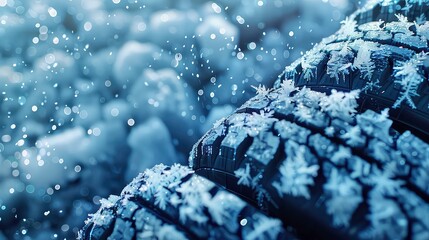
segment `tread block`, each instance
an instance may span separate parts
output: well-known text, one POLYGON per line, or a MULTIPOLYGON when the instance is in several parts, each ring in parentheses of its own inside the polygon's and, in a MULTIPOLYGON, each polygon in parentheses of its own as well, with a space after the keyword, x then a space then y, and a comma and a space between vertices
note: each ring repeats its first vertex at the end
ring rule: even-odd
POLYGON ((264 132, 266 133, 262 133, 256 138, 254 140, 248 151, 246 153, 247 157, 254 159, 259 162, 263 165, 266 166, 274 157, 279 145, 280 141, 280 139, 272 134, 271 132, 264 132))
POLYGON ((219 136, 219 135, 213 132, 210 134, 203 140, 202 145, 202 154, 200 164, 201 167, 208 167, 212 166, 215 161, 215 160, 219 153, 220 149, 219 147, 223 139, 223 136, 219 136))
POLYGON ((239 165, 244 157, 245 152, 247 148, 251 141, 246 132, 234 129, 228 133, 222 142, 219 153, 213 165, 214 168, 222 170, 227 169, 231 171, 235 169, 235 166, 239 165))
POLYGON ((132 240, 134 237, 135 231, 132 227, 132 223, 128 221, 125 221, 121 219, 117 219, 114 226, 113 233, 106 239, 111 240, 119 239, 128 240, 132 240))
POLYGON ((120 213, 121 218, 126 219, 132 219, 134 212, 138 209, 138 205, 132 202, 128 202, 125 207, 124 207, 119 210, 119 215, 120 213))
POLYGON ((404 45, 420 51, 427 49, 428 45, 427 46, 427 41, 420 38, 422 37, 418 36, 410 36, 403 33, 398 33, 394 35, 393 41, 397 43, 402 44, 404 45))
POLYGON ((289 139, 301 144, 305 144, 307 141, 308 136, 311 134, 311 131, 305 128, 301 127, 294 123, 288 121, 282 120, 275 123, 275 129, 278 133, 281 138, 287 140, 285 139, 289 139))

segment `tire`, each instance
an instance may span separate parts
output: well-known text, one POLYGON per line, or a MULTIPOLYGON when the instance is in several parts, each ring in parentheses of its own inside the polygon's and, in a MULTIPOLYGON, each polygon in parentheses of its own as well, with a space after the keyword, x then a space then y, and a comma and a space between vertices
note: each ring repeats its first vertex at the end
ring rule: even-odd
POLYGON ((86 221, 86 225, 80 233, 78 238, 83 239, 170 239, 174 240, 185 239, 287 239, 292 237, 284 229, 280 220, 269 217, 236 196, 222 189, 208 180, 194 174, 190 168, 184 166, 176 165, 168 167, 161 164, 141 174, 125 187, 120 196, 112 196, 101 201, 102 207, 86 221))
POLYGON ((328 93, 333 89, 340 91, 363 90, 360 100, 360 111, 371 109, 379 112, 386 108, 391 108, 390 117, 394 122, 395 128, 401 131, 410 130, 421 138, 429 138, 429 95, 429 82, 427 78, 429 71, 429 62, 425 56, 428 52, 429 24, 425 19, 429 18, 429 4, 410 3, 408 9, 404 1, 397 1, 397 5, 392 3, 385 5, 379 4, 361 9, 345 20, 342 28, 335 34, 325 39, 302 57, 286 68, 275 84, 277 88, 283 79, 293 79, 298 87, 306 86, 317 91, 328 93), (404 63, 419 59, 415 65, 417 74, 421 81, 415 84, 415 91, 411 94, 404 94, 407 88, 399 83, 402 81, 399 71, 394 69, 404 63), (341 57, 344 65, 337 66, 333 63, 335 59, 341 57), (363 62, 356 66, 356 61, 361 55, 363 62), (341 66, 347 67, 335 72, 341 66), (407 23, 402 24, 401 19, 407 23))
POLYGON ((277 89, 253 99, 206 134, 194 147, 190 160, 190 164, 197 174, 205 177, 225 187, 230 191, 265 211, 269 215, 281 219, 286 226, 293 228, 299 238, 312 239, 407 239, 426 239, 429 235, 429 187, 429 145, 408 131, 401 134, 393 129, 386 110, 381 115, 371 110, 355 115, 353 110, 357 105, 358 91, 347 93, 333 91, 330 96, 308 89, 295 89, 291 80, 288 87, 285 82, 283 88, 277 89), (384 212, 386 206, 390 212, 384 212), (291 95, 284 95, 292 90, 291 95))
POLYGON ((276 83, 274 89, 257 88, 257 96, 247 102, 232 115, 220 121, 195 144, 189 158, 190 169, 175 164, 170 168, 161 165, 143 173, 124 189, 121 196, 102 201, 102 208, 88 220, 80 235, 81 239, 128 239, 173 237, 179 238, 264 239, 293 238, 312 239, 429 239, 429 233, 429 92, 425 51, 428 51, 425 24, 414 25, 404 29, 396 22, 398 18, 405 21, 400 12, 412 23, 422 16, 427 16, 428 8, 426 4, 411 4, 407 11, 403 10, 404 1, 396 1, 387 5, 377 4, 354 13, 338 33, 324 40, 301 59, 287 67, 276 83), (185 201, 191 195, 199 197, 192 207, 185 201), (195 218, 180 217, 187 211, 195 211, 195 218), (173 234, 155 236, 164 232, 162 226, 167 226, 173 234), (238 205, 239 213, 232 206, 221 210, 218 205, 229 206, 238 205), (413 75, 403 72, 405 66, 410 66, 413 75), (260 231, 261 225, 270 231, 260 231), (375 23, 382 18, 386 23, 375 23), (406 86, 415 91, 404 91, 406 86), (230 217, 221 220, 219 216, 230 217), (154 230, 148 234, 145 229, 154 230))

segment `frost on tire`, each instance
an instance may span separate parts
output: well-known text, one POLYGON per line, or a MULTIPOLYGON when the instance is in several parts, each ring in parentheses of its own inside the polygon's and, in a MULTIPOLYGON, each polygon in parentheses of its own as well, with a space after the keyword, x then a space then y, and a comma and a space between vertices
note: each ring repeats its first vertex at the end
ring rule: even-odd
MULTIPOLYGON (((413 224, 414 213, 403 211, 406 205, 397 198, 402 192, 413 193, 413 197, 418 199, 418 208, 426 208, 429 197, 427 188, 423 183, 427 183, 429 154, 429 145, 409 132, 399 133, 392 128, 393 121, 389 118, 389 110, 385 109, 379 113, 369 110, 362 113, 357 112, 360 91, 342 92, 333 90, 330 94, 320 93, 307 88, 297 89, 291 85, 288 79, 282 85, 288 89, 271 89, 251 100, 217 126, 222 126, 223 131, 209 132, 211 147, 221 149, 213 155, 211 151, 211 162, 201 163, 207 150, 205 138, 194 146, 190 161, 196 173, 227 187, 231 191, 247 198, 270 215, 280 217, 286 225, 295 228, 299 236, 311 239, 313 235, 306 230, 319 223, 318 234, 325 237, 356 238, 391 238, 396 235, 401 238, 412 237, 417 233, 407 231, 409 224, 413 224), (234 138, 235 151, 225 157, 225 149, 222 145, 216 146, 217 139, 227 139, 234 138), (303 221, 294 218, 300 214, 307 216, 303 221), (269 102, 268 106, 258 109, 262 102, 269 102), (267 112, 271 114, 266 118, 260 117, 267 112), (236 137, 239 132, 246 133, 239 138, 236 137), (388 229, 396 229, 393 233, 388 229)), ((428 227, 421 231, 429 231, 428 227)), ((423 220, 427 225, 429 220, 423 220)))
POLYGON ((80 239, 96 239, 100 238, 117 239, 153 238, 160 239, 200 239, 204 238, 223 239, 284 239, 286 234, 281 221, 267 216, 250 206, 238 197, 220 188, 210 181, 194 174, 190 168, 176 164, 170 167, 159 165, 147 170, 136 178, 127 186, 123 190, 120 196, 111 196, 107 199, 101 199, 101 208, 86 221, 86 226, 80 233, 80 239))

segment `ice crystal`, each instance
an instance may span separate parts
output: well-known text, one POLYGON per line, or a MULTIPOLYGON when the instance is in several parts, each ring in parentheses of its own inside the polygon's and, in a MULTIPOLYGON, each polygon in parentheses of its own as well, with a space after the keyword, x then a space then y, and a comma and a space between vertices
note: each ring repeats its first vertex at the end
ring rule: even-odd
POLYGON ((349 48, 348 46, 348 42, 346 42, 340 51, 333 51, 329 60, 327 64, 327 73, 331 78, 335 78, 337 82, 338 83, 340 79, 340 75, 345 81, 345 76, 349 74, 352 67, 352 62, 353 54, 349 48))
POLYGON ((374 91, 381 88, 380 83, 380 82, 379 78, 376 78, 376 79, 366 82, 365 86, 362 88, 362 92, 363 90, 366 94, 369 91, 374 91))
POLYGON ((369 201, 370 209, 370 213, 368 216, 371 226, 368 230, 362 233, 363 237, 367 238, 378 239, 401 239, 405 237, 407 233, 407 228, 408 222, 406 217, 396 202, 390 199, 382 198, 378 196, 372 196, 370 193, 369 201))
POLYGON ((155 198, 155 203, 160 209, 165 210, 168 202, 168 199, 170 199, 171 193, 166 189, 161 189, 157 191, 154 196, 155 198))
POLYGON ((355 147, 360 147, 364 146, 365 142, 366 142, 366 138, 362 135, 360 127, 356 126, 349 128, 347 132, 340 136, 345 140, 348 145, 355 147))
POLYGON ((270 128, 274 122, 279 120, 273 117, 274 112, 267 109, 263 109, 258 112, 254 112, 251 114, 246 114, 236 115, 231 119, 229 119, 231 125, 235 126, 234 127, 243 129, 248 135, 253 137, 257 136, 261 132, 263 132, 270 128))
POLYGON ((398 19, 398 21, 396 22, 392 22, 386 23, 385 29, 389 30, 394 33, 403 33, 409 36, 411 36, 415 34, 411 31, 408 29, 414 24, 411 22, 409 22, 407 17, 401 14, 395 14, 395 15, 398 19))
POLYGON ((105 226, 109 224, 112 220, 114 216, 112 211, 108 209, 100 208, 96 213, 92 214, 88 214, 89 218, 85 221, 85 224, 93 223, 96 225, 101 226, 105 226))
POLYGON ((238 216, 242 210, 246 206, 245 202, 236 196, 231 194, 224 191, 219 191, 213 198, 204 200, 205 205, 214 221, 219 225, 224 225, 228 228, 234 231, 239 227, 236 222, 238 216))
POLYGON ((427 41, 429 38, 429 22, 425 20, 422 23, 420 20, 416 20, 415 24, 417 35, 423 36, 427 41))
POLYGON ((100 200, 101 208, 110 208, 112 207, 119 201, 120 197, 115 195, 110 195, 108 199, 105 199, 103 198, 100 200))
POLYGON ((272 89, 268 88, 267 88, 263 85, 260 84, 259 86, 251 86, 252 88, 256 90, 257 97, 261 98, 267 96, 272 89))
POLYGON ((357 22, 352 18, 346 17, 346 19, 342 21, 341 22, 342 25, 338 33, 341 39, 342 38, 346 38, 354 36, 356 34, 357 22))
POLYGON ((327 182, 324 186, 325 191, 328 196, 328 200, 326 201, 327 211, 333 217, 334 225, 343 226, 348 226, 351 217, 354 212, 358 206, 362 201, 362 188, 357 182, 352 179, 345 173, 333 168, 329 174, 325 174, 328 178, 327 182))
POLYGON ((341 92, 335 91, 337 90, 332 90, 330 95, 323 98, 320 102, 320 106, 323 112, 326 112, 330 116, 334 118, 340 118, 344 120, 348 121, 355 115, 357 106, 358 106, 357 101, 359 97, 360 91, 358 90, 354 90, 347 93, 341 92))
POLYGON ((316 92, 304 87, 293 97, 293 101, 295 102, 296 106, 292 113, 296 116, 299 121, 311 124, 317 126, 322 127, 326 127, 326 116, 320 109, 320 101, 326 97, 325 93, 316 92))
POLYGON ((394 179, 394 175, 391 171, 385 170, 381 170, 374 166, 372 168, 372 173, 368 178, 363 180, 366 183, 373 186, 372 193, 370 194, 385 196, 395 196, 401 188, 404 183, 404 181, 394 179))
POLYGON ((304 122, 311 122, 311 121, 313 118, 314 109, 308 107, 302 103, 299 103, 296 108, 294 112, 294 114, 298 119, 299 121, 304 122))
POLYGON ((340 145, 339 149, 335 152, 330 160, 334 163, 339 165, 343 165, 346 161, 352 157, 351 149, 347 147, 340 145))
POLYGON ((204 224, 208 221, 208 217, 204 213, 204 207, 207 200, 211 199, 211 196, 209 192, 214 186, 214 184, 200 177, 193 176, 193 177, 184 183, 179 186, 176 191, 181 194, 182 198, 182 203, 179 208, 179 219, 183 224, 189 220, 194 222, 200 225, 204 224))
POLYGON ((95 224, 96 225, 103 226, 109 224, 110 222, 113 218, 112 210, 109 208, 113 208, 118 201, 119 201, 120 197, 115 195, 110 195, 108 199, 104 199, 104 198, 100 200, 100 204, 101 204, 100 208, 96 213, 92 214, 88 214, 89 218, 85 221, 85 225, 91 222, 95 224))
POLYGON ((140 195, 147 199, 155 198, 155 204, 162 209, 165 209, 167 205, 171 198, 171 193, 169 189, 176 186, 181 183, 181 179, 182 179, 193 171, 188 168, 175 163, 172 167, 168 167, 162 164, 160 164, 150 169, 145 170, 143 174, 136 178, 122 191, 121 195, 123 195, 125 199, 124 205, 129 197, 126 196, 140 195), (140 182, 144 183, 138 188, 138 192, 136 192, 136 185, 140 185, 140 182))
POLYGON ((245 235, 244 238, 246 240, 272 239, 276 239, 279 234, 281 233, 282 229, 282 224, 280 220, 266 217, 266 216, 261 214, 257 214, 255 217, 255 222, 252 231, 245 235))
POLYGON ((409 24, 408 18, 405 16, 401 14, 395 14, 395 15, 398 19, 400 23, 405 24, 409 24))
POLYGON ((401 91, 400 96, 396 101, 393 106, 393 108, 398 108, 404 100, 411 108, 415 109, 416 106, 413 100, 413 97, 421 96, 417 92, 420 85, 425 79, 420 72, 420 68, 422 67, 424 61, 427 57, 427 53, 422 52, 417 54, 407 61, 399 61, 394 68, 394 77, 396 78, 395 82, 401 86, 401 91))
POLYGON ((282 164, 279 169, 280 175, 280 181, 276 181, 272 184, 276 189, 279 195, 288 194, 294 196, 301 196, 309 199, 310 195, 308 187, 314 184, 313 178, 317 176, 317 172, 320 166, 316 165, 311 165, 306 161, 305 156, 306 149, 305 146, 300 146, 295 143, 291 141, 287 141, 286 145, 294 146, 295 152, 293 155, 288 155, 285 160, 282 164))
POLYGON ((359 25, 359 29, 362 31, 382 31, 384 28, 384 21, 380 19, 379 21, 374 22, 370 22, 359 25))
POLYGON ((372 136, 388 144, 393 142, 392 136, 390 134, 390 128, 392 125, 393 121, 389 119, 389 109, 385 108, 380 114, 375 112, 371 110, 368 110, 361 114, 357 115, 356 120, 357 118, 357 123, 361 130, 367 134, 367 135, 372 136))
POLYGON ((354 179, 365 177, 369 175, 371 170, 371 166, 369 163, 358 157, 354 156, 349 161, 349 163, 352 169, 352 171, 350 175, 351 178, 354 179))
POLYGON ((301 66, 303 70, 303 75, 305 80, 307 81, 311 80, 311 78, 315 77, 315 74, 317 74, 317 64, 319 64, 325 58, 326 54, 323 52, 315 48, 306 53, 301 59, 301 66))
POLYGON ((375 65, 371 58, 371 54, 375 49, 371 48, 368 44, 363 44, 359 49, 357 55, 354 60, 353 67, 351 68, 355 69, 359 69, 362 78, 364 79, 371 80, 373 73, 375 69, 375 65))
POLYGON ((281 94, 285 97, 289 97, 292 92, 297 90, 299 88, 295 87, 294 82, 295 81, 291 80, 285 79, 287 80, 282 81, 281 86, 282 91, 281 94))
POLYGON ((239 185, 250 186, 252 178, 250 174, 250 165, 251 164, 247 163, 245 168, 241 168, 235 171, 234 172, 235 176, 239 179, 237 183, 239 185))

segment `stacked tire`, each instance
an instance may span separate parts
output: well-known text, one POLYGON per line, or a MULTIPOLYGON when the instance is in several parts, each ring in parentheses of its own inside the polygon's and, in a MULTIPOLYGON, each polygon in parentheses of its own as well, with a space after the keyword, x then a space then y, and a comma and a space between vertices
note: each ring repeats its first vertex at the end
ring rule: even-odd
POLYGON ((174 165, 170 167, 159 165, 141 174, 123 190, 120 196, 113 196, 103 201, 100 210, 91 216, 81 232, 81 239, 143 239, 147 238, 166 239, 280 239, 287 238, 320 239, 429 239, 429 99, 428 62, 427 58, 429 33, 429 4, 425 1, 382 1, 369 4, 345 20, 341 29, 334 35, 325 39, 284 71, 273 88, 256 87, 257 96, 249 100, 233 114, 221 120, 195 144, 189 158, 189 167, 174 165))

